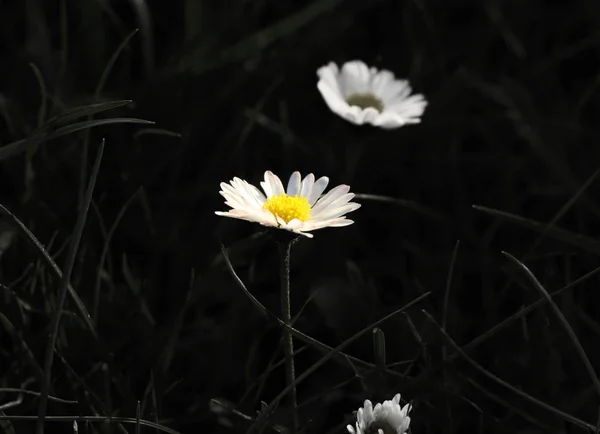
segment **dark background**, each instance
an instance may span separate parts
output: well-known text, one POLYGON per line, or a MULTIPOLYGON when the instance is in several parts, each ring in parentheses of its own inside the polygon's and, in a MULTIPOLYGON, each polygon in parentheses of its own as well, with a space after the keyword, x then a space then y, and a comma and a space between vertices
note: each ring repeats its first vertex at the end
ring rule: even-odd
MULTIPOLYGON (((426 292, 430 296, 380 325, 385 335, 388 370, 360 368, 344 357, 328 361, 298 387, 302 425, 307 433, 342 433, 364 399, 389 400, 397 392, 413 404, 411 429, 416 433, 489 433, 586 432, 567 417, 517 394, 497 379, 592 426, 598 418, 598 392, 570 337, 548 303, 512 321, 466 352, 471 361, 457 355, 439 326, 461 347, 542 297, 523 270, 500 252, 509 252, 530 268, 548 292, 558 290, 598 267, 600 210, 597 171, 600 166, 599 104, 600 5, 597 1, 269 0, 25 0, 0 2, 0 143, 5 144, 34 135, 45 121, 67 109, 95 102, 130 99, 134 102, 94 118, 133 117, 155 121, 155 125, 111 125, 67 135, 0 162, 0 201, 32 231, 62 268, 97 145, 106 138, 105 153, 71 282, 96 321, 99 338, 93 339, 69 297, 56 346, 51 395, 79 403, 49 402, 48 415, 135 417, 138 400, 142 418, 182 432, 247 432, 249 420, 208 402, 214 397, 252 418, 285 387, 280 359, 280 327, 262 316, 240 289, 222 261, 221 242, 247 288, 270 310, 279 312, 277 246, 259 225, 217 217, 214 210, 226 210, 218 185, 237 176, 257 184, 270 169, 285 181, 293 170, 331 178, 331 187, 346 183, 363 196, 351 227, 319 230, 292 250, 292 303, 299 330, 332 347, 426 292), (341 63, 356 59, 394 72, 430 101, 421 124, 388 131, 351 125, 329 111, 316 88, 316 69, 330 61, 341 63)), ((7 216, 0 223, 0 237, 12 241, 0 260, 0 387, 40 391, 41 368, 59 279, 7 216)), ((595 274, 555 298, 594 367, 600 363, 599 280, 595 274)), ((370 331, 343 350, 367 363, 376 362, 370 331)), ((3 410, 6 415, 36 416, 39 398, 26 394, 20 404, 3 410)), ((309 344, 296 358, 299 374, 325 355, 309 344)), ((115 425, 79 422, 80 432, 124 432, 115 425)), ((33 432, 34 421, 13 421, 0 426, 8 433, 33 432)), ((285 399, 270 421, 286 425, 289 412, 285 399)), ((70 432, 72 422, 48 422, 46 432, 70 432)), ((1 390, 0 406, 19 395, 1 390)))

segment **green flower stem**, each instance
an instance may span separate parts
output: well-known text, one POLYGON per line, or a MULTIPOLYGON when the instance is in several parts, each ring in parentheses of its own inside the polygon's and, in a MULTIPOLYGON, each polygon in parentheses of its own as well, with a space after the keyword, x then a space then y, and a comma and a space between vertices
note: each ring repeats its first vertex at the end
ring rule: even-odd
MULTIPOLYGON (((282 319, 287 326, 291 325, 290 277, 290 262, 291 246, 294 240, 287 240, 278 242, 280 253, 281 300, 282 319)), ((291 432, 295 433, 298 427, 297 399, 295 381, 295 371, 293 354, 294 350, 292 336, 288 328, 283 328, 283 340, 285 356, 286 380, 288 387, 290 387, 290 404, 292 408, 292 428, 291 432)))

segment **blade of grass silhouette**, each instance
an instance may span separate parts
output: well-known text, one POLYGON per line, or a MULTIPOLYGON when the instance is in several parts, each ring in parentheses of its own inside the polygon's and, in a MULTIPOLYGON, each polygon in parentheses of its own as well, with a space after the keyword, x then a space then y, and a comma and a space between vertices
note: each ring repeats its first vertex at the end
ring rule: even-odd
POLYGON ((525 262, 533 253, 535 249, 548 233, 556 224, 571 208, 596 179, 600 173, 600 168, 598 168, 577 191, 561 208, 547 224, 544 230, 524 256, 521 262, 525 262))
POLYGON ((141 418, 140 416, 141 416, 140 402, 138 399, 136 407, 136 423, 135 432, 136 434, 140 434, 141 426, 140 422, 141 418))
POLYGON ((438 329, 458 354, 474 368, 488 378, 530 402, 558 416, 564 420, 570 422, 575 425, 588 430, 595 430, 595 426, 592 425, 554 407, 541 401, 506 382, 480 365, 463 351, 426 310, 421 310, 424 314, 438 329))
POLYGON ((38 409, 38 420, 36 426, 36 434, 43 434, 44 430, 44 419, 46 415, 47 401, 51 385, 52 369, 55 347, 67 294, 81 238, 84 230, 85 224, 101 162, 105 144, 104 138, 98 148, 96 157, 88 185, 85 197, 85 201, 80 208, 78 214, 72 237, 69 246, 65 263, 64 272, 57 291, 57 299, 54 313, 51 324, 51 329, 48 343, 47 343, 43 366, 44 378, 41 388, 41 394, 38 409))
MULTIPOLYGON (((124 39, 110 57, 99 79, 94 92, 94 97, 99 98, 111 72, 117 60, 132 38, 138 31, 138 29, 133 29, 124 39)), ((87 177, 87 171, 89 147, 89 131, 86 131, 83 138, 81 151, 81 155, 79 179, 79 203, 83 201, 84 188, 87 177)), ((87 121, 92 121, 93 112, 88 115, 87 121)))
POLYGON ((6 159, 24 152, 30 147, 53 139, 79 131, 99 126, 118 124, 154 124, 154 122, 133 118, 113 118, 109 119, 103 119, 91 121, 84 121, 59 128, 52 132, 45 133, 35 136, 17 141, 4 146, 0 147, 0 161, 6 159))
POLYGON ((111 56, 105 67, 97 84, 95 90, 94 94, 97 98, 101 94, 103 89, 114 66, 120 55, 127 46, 135 34, 140 30, 135 29, 129 33, 119 45, 115 51, 111 56))
MULTIPOLYGON (((134 417, 120 417, 98 416, 74 416, 48 416, 45 418, 47 422, 80 422, 101 423, 121 423, 134 424, 139 423, 140 425, 155 429, 170 434, 181 434, 180 432, 156 423, 142 419, 138 420, 134 417)), ((13 421, 35 421, 38 416, 8 415, 0 415, 0 421, 4 420, 13 421)))
POLYGON ((46 118, 48 106, 48 96, 47 87, 43 75, 39 69, 34 63, 30 62, 29 65, 33 71, 39 86, 40 90, 40 107, 38 111, 37 122, 38 127, 41 127, 44 123, 46 118))
POLYGON ((127 105, 133 102, 132 100, 117 100, 115 101, 110 101, 90 104, 69 108, 62 113, 49 119, 46 123, 48 127, 65 124, 76 120, 80 118, 93 115, 127 105))
POLYGON ((480 391, 490 399, 514 412, 533 425, 535 425, 545 430, 544 432, 551 432, 556 434, 560 434, 564 432, 548 425, 544 425, 542 422, 531 416, 526 412, 513 405, 512 404, 486 389, 481 385, 471 378, 465 375, 458 373, 462 377, 468 382, 476 389, 480 391))
MULTIPOLYGON (((446 282, 446 286, 444 296, 443 306, 442 313, 442 326, 446 331, 447 327, 448 313, 448 308, 450 299, 450 295, 453 279, 453 275, 456 263, 458 251, 461 241, 457 240, 454 247, 452 254, 448 273, 446 282)), ((442 348, 443 360, 446 360, 447 354, 446 347, 445 346, 442 348)))
MULTIPOLYGON (((423 357, 425 364, 426 368, 426 372, 430 372, 431 366, 431 359, 428 352, 426 344, 423 339, 420 335, 414 323, 407 312, 404 312, 403 314, 415 339, 419 345, 421 349, 421 353, 423 357)), ((405 370, 404 376, 408 376, 409 373, 418 359, 419 355, 417 355, 409 364, 405 370)))
MULTIPOLYGON (((474 88, 506 110, 506 118, 511 121, 517 134, 528 144, 532 151, 562 183, 572 191, 578 191, 579 185, 561 159, 545 142, 543 136, 539 131, 540 125, 535 123, 535 118, 531 113, 534 108, 531 103, 532 98, 527 89, 514 80, 505 79, 499 84, 486 82, 477 76, 473 75, 462 69, 459 73, 467 85, 474 88), (513 97, 513 95, 519 95, 520 99, 513 97)), ((594 202, 583 196, 582 201, 596 216, 600 218, 600 210, 594 202)))
MULTIPOLYGON (((448 311, 450 296, 453 280, 453 276, 457 258, 458 251, 460 244, 460 240, 457 240, 454 247, 451 258, 447 277, 442 310, 442 327, 447 330, 448 311)), ((454 423, 448 394, 444 394, 444 405, 446 410, 448 429, 450 433, 454 430, 454 423)), ((450 383, 447 369, 445 368, 449 365, 444 363, 444 367, 442 371, 444 386, 449 387, 450 383)), ((446 345, 442 345, 442 361, 444 362, 447 360, 448 350, 446 345)))
MULTIPOLYGON (((515 321, 524 317, 537 308, 548 302, 544 297, 515 313, 464 345, 461 349, 465 353, 477 347, 502 330, 506 328, 515 321)), ((550 294, 554 297, 559 295, 592 277, 600 272, 600 267, 597 267, 564 287, 550 294)), ((446 362, 439 363, 428 369, 427 372, 420 376, 421 379, 429 376, 443 367, 445 363, 450 363, 457 359, 461 354, 457 352, 455 352, 448 357, 446 362)))
POLYGON ((7 334, 11 337, 16 347, 17 343, 19 348, 15 358, 20 361, 19 359, 22 353, 31 367, 34 375, 40 384, 44 380, 43 372, 31 350, 21 335, 7 317, 0 312, 0 324, 4 329, 7 334))
POLYGON ((139 140, 140 137, 147 135, 158 135, 175 138, 179 139, 183 137, 182 134, 164 129, 156 128, 144 128, 146 129, 141 129, 135 132, 133 135, 134 140, 139 140))
MULTIPOLYGON (((597 177, 600 173, 600 168, 598 168, 575 193, 559 210, 545 226, 544 230, 542 232, 521 258, 521 262, 524 263, 531 258, 535 250, 548 234, 549 232, 569 209, 573 206, 597 177)), ((509 277, 498 295, 496 305, 492 306, 491 309, 495 310, 500 300, 504 299, 509 288, 515 281, 513 277, 509 277)))
MULTIPOLYGON (((232 404, 224 402, 223 400, 212 398, 210 401, 211 408, 214 413, 215 406, 221 407, 224 410, 244 420, 252 422, 256 420, 256 418, 243 413, 235 408, 232 404)), ((275 424, 270 427, 276 432, 283 434, 287 434, 289 430, 281 425, 275 424)))
POLYGON ((218 58, 208 61, 202 62, 201 66, 194 60, 205 57, 202 52, 193 49, 180 58, 170 62, 173 66, 168 68, 167 73, 180 72, 189 69, 197 75, 231 63, 244 60, 250 56, 256 55, 277 41, 286 37, 295 32, 323 14, 341 4, 345 0, 315 0, 301 10, 264 29, 260 30, 241 41, 219 51, 218 58))
MULTIPOLYGON (((65 359, 59 351, 56 351, 56 355, 70 375, 74 377, 76 381, 85 391, 84 396, 88 404, 91 408, 95 408, 88 401, 92 401, 94 405, 100 408, 101 412, 105 414, 109 412, 107 407, 96 394, 88 385, 84 379, 75 371, 65 359)), ((117 426, 121 433, 125 434, 129 434, 122 424, 117 422, 117 426)))
MULTIPOLYGON (((14 388, 0 388, 0 393, 17 393, 30 395, 35 396, 40 396, 39 392, 24 389, 14 388)), ((79 402, 75 400, 69 400, 56 397, 49 395, 47 400, 68 404, 76 404, 79 402)))
MULTIPOLYGON (((556 227, 548 228, 547 235, 555 239, 579 248, 596 255, 600 255, 600 242, 595 241, 582 235, 578 234, 562 229, 556 227)), ((473 205, 473 208, 493 216, 505 219, 518 224, 522 226, 536 231, 543 232, 547 229, 545 224, 523 217, 506 212, 478 205, 473 205)))
MULTIPOLYGON (((272 320, 282 326, 286 324, 276 315, 271 312, 257 299, 253 295, 246 287, 242 280, 240 279, 232 265, 224 246, 221 244, 221 248, 224 259, 228 269, 243 292, 264 316, 272 320)), ((307 335, 292 327, 288 327, 291 333, 297 338, 325 353, 333 351, 333 348, 307 335)), ((364 369, 374 369, 375 365, 339 351, 340 358, 346 358, 364 369)), ((402 375, 394 371, 386 370, 387 373, 393 376, 404 378, 402 375)), ((346 360, 345 359, 341 361, 345 364, 346 360)))
POLYGON ((190 279, 188 288, 183 305, 180 309, 178 314, 176 317, 170 333, 164 346, 164 350, 158 359, 156 366, 162 373, 167 373, 172 361, 174 357, 177 341, 184 323, 185 316, 190 305, 191 306, 193 290, 196 280, 195 270, 192 268, 190 272, 190 279))
MULTIPOLYGON (((256 387, 255 398, 253 402, 257 402, 261 392, 265 384, 267 378, 270 372, 284 362, 282 361, 276 362, 277 356, 282 347, 283 339, 280 339, 277 347, 273 353, 262 374, 250 384, 246 388, 245 392, 239 400, 239 402, 244 402, 254 387, 256 387)), ((292 319, 291 324, 293 326, 301 315, 306 307, 312 300, 318 292, 317 290, 307 298, 305 302, 292 319)), ((299 350, 294 351, 294 356, 298 354, 304 349, 308 348, 308 344, 299 350)))
MULTIPOLYGON (((62 279, 63 274, 61 270, 49 254, 44 247, 34 235, 18 218, 2 205, 0 205, 0 212, 11 219, 31 243, 36 247, 42 258, 59 279, 62 279)), ((69 285, 68 291, 78 309, 83 320, 95 338, 97 337, 95 326, 88 311, 83 302, 79 297, 72 286, 69 285)))
POLYGON ((534 286, 546 300, 550 305, 554 313, 570 338, 589 375, 591 380, 595 386, 597 394, 600 398, 600 381, 591 362, 577 336, 566 318, 554 301, 551 296, 535 276, 525 265, 509 253, 502 251, 502 254, 505 256, 518 266, 527 276, 534 286))
POLYGON ((103 247, 98 265, 94 287, 94 303, 92 309, 92 317, 94 321, 97 321, 101 279, 102 273, 112 238, 121 220, 124 216, 129 207, 137 197, 142 190, 142 186, 135 191, 120 209, 104 240, 103 247))
POLYGON ((136 20, 140 28, 141 49, 142 59, 144 67, 144 78, 147 79, 151 77, 154 73, 154 47, 153 36, 154 32, 151 13, 146 0, 130 0, 131 8, 136 16, 136 20))
POLYGON ((385 335, 382 329, 376 327, 372 330, 373 346, 375 364, 377 368, 380 372, 384 370, 386 366, 386 348, 385 335))
POLYGON ((6 417, 6 414, 2 411, 0 409, 0 426, 4 432, 4 434, 16 434, 16 432, 14 429, 13 425, 7 420, 3 420, 1 419, 2 417, 6 417))
MULTIPOLYGON (((257 402, 261 392, 264 387, 269 374, 277 368, 284 365, 285 361, 283 358, 277 361, 277 354, 281 349, 283 345, 279 345, 276 351, 273 355, 265 369, 254 381, 247 386, 243 396, 238 402, 244 402, 254 387, 256 389, 254 402, 257 402)), ((305 351, 309 348, 311 348, 308 343, 298 349, 295 349, 293 355, 295 357, 305 351)))
MULTIPOLYGON (((297 385, 309 377, 314 372, 325 363, 331 359, 344 348, 355 341, 362 336, 366 334, 376 327, 398 314, 403 312, 415 305, 428 296, 429 296, 430 292, 428 292, 419 296, 400 308, 394 311, 364 328, 352 336, 330 351, 296 378, 295 385, 297 385)), ((277 406, 283 397, 286 396, 293 385, 286 386, 267 406, 268 410, 262 413, 253 426, 250 426, 249 433, 253 432, 253 430, 260 421, 263 418, 271 412, 273 408, 277 406)))

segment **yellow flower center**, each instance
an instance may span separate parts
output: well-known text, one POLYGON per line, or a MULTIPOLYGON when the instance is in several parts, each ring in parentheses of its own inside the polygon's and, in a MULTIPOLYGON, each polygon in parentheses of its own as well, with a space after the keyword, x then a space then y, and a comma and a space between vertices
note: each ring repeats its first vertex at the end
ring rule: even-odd
POLYGON ((364 93, 354 93, 349 95, 346 99, 347 103, 351 106, 357 106, 362 109, 373 108, 379 112, 382 112, 384 109, 384 105, 382 101, 378 98, 372 94, 364 93))
POLYGON ((286 223, 288 223, 295 218, 304 222, 310 219, 311 207, 306 197, 296 195, 294 196, 289 196, 282 192, 279 196, 273 196, 267 199, 266 203, 263 205, 263 209, 267 210, 277 217, 281 219, 286 223))

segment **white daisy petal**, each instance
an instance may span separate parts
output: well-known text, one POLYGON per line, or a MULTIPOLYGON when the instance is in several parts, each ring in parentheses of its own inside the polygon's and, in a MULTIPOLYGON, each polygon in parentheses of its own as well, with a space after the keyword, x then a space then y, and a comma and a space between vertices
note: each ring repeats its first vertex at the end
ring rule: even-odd
POLYGON ((319 199, 313 207, 313 217, 317 213, 324 209, 331 203, 348 192, 350 187, 346 185, 340 185, 331 190, 325 195, 319 199))
POLYGON ((327 227, 340 227, 349 226, 355 222, 345 217, 338 218, 329 220, 316 221, 305 224, 303 230, 306 231, 311 231, 327 227))
POLYGON ((285 191, 282 183, 280 179, 270 171, 266 171, 268 172, 265 172, 265 180, 270 186, 271 191, 273 196, 279 196, 283 193, 285 193, 285 191))
POLYGON ((311 173, 310 173, 302 180, 301 189, 300 195, 307 198, 310 197, 311 192, 315 181, 315 176, 311 173))
POLYGON ((297 171, 292 173, 288 182, 287 189, 287 193, 285 193, 289 196, 292 196, 299 195, 300 191, 301 183, 301 177, 300 172, 297 171))
POLYGON ((344 98, 353 93, 364 93, 369 91, 370 83, 370 70, 364 62, 356 60, 357 61, 351 61, 344 64, 341 69, 341 73, 339 78, 344 98))
POLYGON ((310 194, 307 198, 309 203, 312 207, 324 191, 329 183, 329 177, 323 176, 317 180, 314 184, 310 194))
POLYGON ((412 89, 408 80, 397 79, 392 72, 375 68, 369 68, 363 61, 351 61, 344 64, 339 69, 336 64, 331 63, 318 69, 317 74, 319 78, 317 87, 330 110, 352 123, 359 125, 368 124, 385 129, 393 129, 406 125, 419 123, 427 105, 425 97, 420 94, 411 95, 412 89))
POLYGON ((345 214, 356 210, 360 205, 349 201, 354 198, 354 194, 349 192, 349 187, 344 185, 338 186, 322 197, 321 196, 328 184, 329 178, 324 176, 315 181, 314 174, 309 174, 303 180, 299 172, 295 172, 290 176, 286 193, 279 177, 267 170, 264 175, 264 181, 260 183, 264 191, 264 194, 256 187, 237 177, 228 183, 221 183, 219 192, 225 199, 225 204, 232 209, 226 212, 216 211, 216 215, 244 220, 293 232, 309 238, 314 237, 309 231, 327 227, 337 227, 346 226, 354 222, 345 218, 345 214))
POLYGON ((318 217, 318 221, 324 220, 328 220, 340 217, 350 212, 357 210, 362 205, 355 203, 350 203, 348 204, 334 208, 329 208, 321 213, 318 217))

